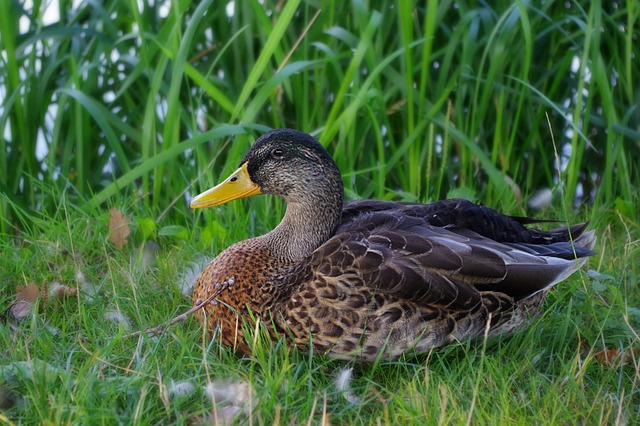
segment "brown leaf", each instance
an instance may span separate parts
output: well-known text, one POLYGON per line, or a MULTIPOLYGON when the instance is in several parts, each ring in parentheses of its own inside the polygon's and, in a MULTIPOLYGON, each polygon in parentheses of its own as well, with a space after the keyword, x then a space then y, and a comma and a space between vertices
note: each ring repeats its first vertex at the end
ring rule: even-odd
POLYGON ((595 357, 600 363, 605 365, 609 365, 613 364, 614 360, 619 356, 619 349, 603 349, 595 353, 595 357))
POLYGON ((24 286, 17 286, 16 291, 17 299, 20 301, 24 301, 32 304, 36 302, 38 298, 42 297, 43 293, 36 284, 31 282, 24 286))
POLYGON ((25 286, 17 286, 16 289, 17 302, 11 306, 10 311, 14 318, 19 321, 31 315, 33 311, 33 307, 38 299, 44 296, 42 291, 33 283, 29 283, 25 286))
POLYGON ((110 208, 109 233, 109 241, 115 245, 118 250, 121 250, 127 242, 127 238, 131 232, 129 225, 129 218, 121 213, 117 208, 110 208))
POLYGON ((628 348, 623 350, 617 349, 603 349, 595 353, 595 357, 601 364, 605 365, 614 366, 625 365, 633 363, 635 364, 640 354, 640 348, 628 348))

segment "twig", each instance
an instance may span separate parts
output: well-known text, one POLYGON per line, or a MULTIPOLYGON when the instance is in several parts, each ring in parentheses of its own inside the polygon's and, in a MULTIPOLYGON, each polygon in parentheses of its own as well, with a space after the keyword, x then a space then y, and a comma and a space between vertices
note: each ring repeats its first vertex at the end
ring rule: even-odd
MULTIPOLYGON (((186 320, 188 316, 194 313, 199 309, 201 309, 205 306, 210 303, 216 304, 217 302, 213 300, 224 291, 233 286, 234 282, 234 278, 232 277, 222 283, 215 283, 215 291, 203 301, 199 299, 195 302, 194 306, 186 312, 179 315, 166 322, 154 327, 145 329, 144 334, 159 334, 166 328, 172 325, 186 320)), ((137 331, 122 337, 125 338, 139 337, 144 331, 137 331)))

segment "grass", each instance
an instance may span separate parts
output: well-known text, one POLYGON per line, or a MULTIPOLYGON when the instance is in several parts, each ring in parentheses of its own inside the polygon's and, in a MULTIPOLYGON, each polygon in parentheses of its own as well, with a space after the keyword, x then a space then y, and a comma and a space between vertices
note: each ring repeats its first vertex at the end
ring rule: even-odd
MULTIPOLYGON (((202 388, 211 382, 223 389, 232 380, 249 383, 253 391, 249 413, 239 417, 263 424, 320 422, 324 415, 336 423, 478 423, 625 424, 638 416, 639 375, 637 355, 640 314, 637 290, 640 265, 628 260, 638 256, 637 238, 612 229, 623 224, 621 219, 601 228, 597 258, 590 260, 590 273, 581 272, 552 292, 541 317, 528 329, 508 339, 490 342, 465 343, 424 356, 356 367, 348 396, 358 398, 354 405, 335 386, 335 376, 349 364, 329 361, 306 351, 296 351, 258 339, 251 358, 239 358, 204 337, 200 326, 193 318, 171 327, 164 335, 126 338, 127 333, 159 324, 190 308, 190 300, 182 294, 179 284, 190 262, 201 258, 204 243, 191 239, 195 229, 189 228, 187 241, 175 236, 158 238, 159 249, 149 262, 140 228, 134 231, 126 248, 120 252, 107 242, 108 214, 95 217, 62 202, 57 216, 37 218, 31 231, 4 248, 1 262, 2 280, 12 286, 30 281, 42 288, 55 282, 84 289, 77 297, 41 301, 36 311, 12 329, 8 324, 13 322, 7 311, 13 293, 1 293, 5 325, 0 329, 2 388, 16 394, 17 404, 2 411, 4 418, 14 423, 188 423, 212 411, 214 407, 202 388), (606 362, 598 358, 602 349, 617 350, 626 357, 625 362, 606 362), (196 387, 193 393, 176 397, 168 390, 183 380, 196 387)), ((220 247, 271 226, 278 218, 253 223, 251 217, 220 214, 218 220, 228 235, 214 237, 213 247, 220 247)), ((125 207, 135 225, 138 218, 135 209, 125 207)))
MULTIPOLYGON (((510 208, 521 206, 528 195, 546 186, 568 206, 587 204, 632 206, 638 195, 633 183, 637 182, 640 112, 636 105, 639 68, 632 46, 638 30, 640 11, 631 0, 613 6, 599 2, 553 3, 537 7, 520 2, 496 2, 491 6, 448 1, 429 2, 426 9, 384 1, 374 6, 358 1, 338 5, 331 2, 235 3, 233 18, 211 2, 182 2, 177 4, 116 2, 80 3, 72 14, 69 0, 59 1, 60 22, 42 23, 46 2, 30 8, 13 3, 3 4, 0 80, 5 95, 0 120, 6 129, 0 137, 0 187, 7 198, 1 205, 3 235, 16 225, 13 204, 28 210, 55 210, 56 202, 37 190, 39 180, 63 190, 70 185, 69 197, 91 208, 116 199, 122 190, 143 192, 145 206, 162 211, 216 155, 214 180, 238 160, 254 136, 269 127, 293 127, 315 133, 334 154, 342 170, 353 173, 348 190, 363 197, 389 198, 404 190, 403 198, 438 199, 461 187, 470 197, 510 208), (233 125, 250 126, 227 149, 222 146, 228 134, 207 134, 233 125), (563 176, 557 176, 551 134, 560 148, 563 176)), ((175 223, 187 208, 181 203, 166 217, 175 223)))
POLYGON ((0 2, 0 247, 0 394, 16 402, 0 406, 0 420, 12 423, 188 423, 215 410, 220 421, 228 410, 213 404, 202 388, 211 382, 223 390, 247 382, 254 392, 242 421, 264 423, 344 423, 497 423, 626 424, 639 417, 638 331, 640 322, 637 204, 640 179, 637 36, 640 10, 633 0, 617 2, 498 2, 430 1, 425 6, 387 1, 234 2, 233 17, 215 2, 75 2, 59 0, 60 21, 43 21, 47 2, 0 2), (347 197, 429 201, 450 196, 464 196, 517 215, 527 214, 573 222, 588 218, 598 235, 597 257, 590 259, 588 269, 552 291, 541 318, 527 331, 500 342, 465 344, 421 357, 355 368, 350 392, 336 390, 335 375, 346 365, 258 340, 252 359, 241 359, 205 339, 193 318, 159 336, 133 340, 123 335, 164 322, 191 306, 179 285, 191 262, 211 257, 231 243, 273 228, 283 213, 282 203, 267 196, 246 200, 193 215, 184 198, 210 186, 234 169, 255 137, 270 127, 294 127, 315 134, 335 158, 344 175, 347 197), (84 290, 72 298, 41 301, 33 314, 12 328, 8 309, 15 301, 17 287, 32 282, 42 290, 57 283, 84 290), (132 234, 121 252, 108 241, 109 208, 113 206, 129 215, 132 234), (546 187, 554 194, 550 210, 533 212, 525 204, 531 194, 546 187), (187 380, 196 390, 183 397, 175 395, 172 383, 187 380), (602 350, 618 351, 624 362, 602 360, 602 350))

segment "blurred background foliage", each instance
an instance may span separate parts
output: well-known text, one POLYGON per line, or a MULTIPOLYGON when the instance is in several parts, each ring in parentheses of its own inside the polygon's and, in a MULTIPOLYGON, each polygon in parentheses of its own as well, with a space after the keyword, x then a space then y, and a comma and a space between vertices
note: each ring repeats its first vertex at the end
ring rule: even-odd
POLYGON ((427 201, 450 196, 465 196, 494 206, 523 209, 530 194, 548 188, 558 204, 619 211, 637 220, 640 150, 640 55, 639 44, 640 7, 636 1, 384 1, 192 1, 188 0, 22 1, 0 1, 0 206, 2 234, 13 233, 30 212, 57 210, 62 196, 89 211, 117 204, 123 195, 134 196, 146 209, 171 221, 181 221, 188 210, 186 200, 233 170, 255 137, 270 127, 291 127, 315 134, 334 156, 345 177, 347 196, 427 201))

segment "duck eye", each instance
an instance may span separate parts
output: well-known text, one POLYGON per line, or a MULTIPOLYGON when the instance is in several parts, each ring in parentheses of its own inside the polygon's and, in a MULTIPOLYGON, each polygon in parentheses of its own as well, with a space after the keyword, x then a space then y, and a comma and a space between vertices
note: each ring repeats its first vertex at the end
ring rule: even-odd
POLYGON ((274 158, 278 158, 278 159, 283 157, 284 155, 284 151, 281 149, 277 148, 272 150, 272 155, 274 158))

